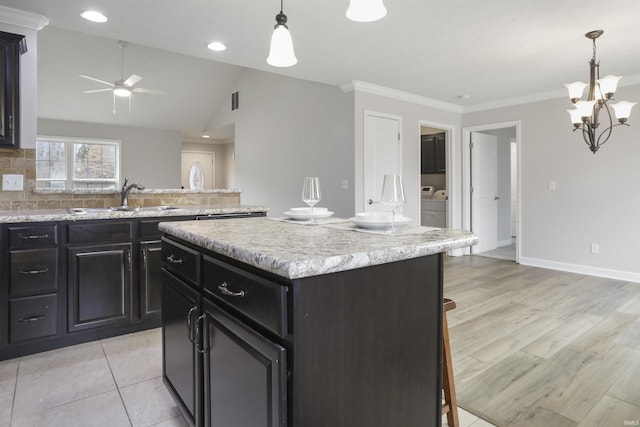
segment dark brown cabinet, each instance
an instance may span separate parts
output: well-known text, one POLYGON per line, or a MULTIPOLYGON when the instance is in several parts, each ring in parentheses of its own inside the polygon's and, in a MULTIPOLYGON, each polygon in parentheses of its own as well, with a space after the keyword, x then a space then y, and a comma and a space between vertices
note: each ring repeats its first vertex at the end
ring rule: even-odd
POLYGON ((441 174, 446 173, 446 135, 443 131, 443 133, 424 135, 421 136, 421 174, 441 174))
POLYGON ((67 270, 68 302, 68 333, 97 327, 124 325, 132 321, 132 251, 133 225, 132 221, 103 221, 101 222, 81 222, 68 225, 67 230, 68 239, 67 252, 68 266, 67 270))
POLYGON ((163 380, 185 417, 192 425, 200 427, 226 427, 234 425, 246 427, 277 427, 286 425, 287 367, 286 349, 265 336, 262 327, 279 330, 286 326, 286 288, 215 259, 201 254, 186 246, 168 239, 163 239, 163 268, 162 312, 164 369, 163 380), (242 311, 253 320, 244 321, 237 316, 231 315, 221 304, 242 311), (215 290, 230 301, 226 304, 212 293, 204 290, 203 286, 215 290), (277 310, 281 312, 265 316, 267 311, 277 310))
POLYGON ((20 75, 20 54, 25 48, 25 36, 4 32, 0 32, 0 148, 20 148, 20 83, 19 79, 20 75))
MULTIPOLYGON (((193 220, 196 216, 169 216, 163 217, 96 219, 80 219, 73 221, 5 224, 0 226, 0 360, 161 326, 161 271, 163 255, 158 227, 159 222, 193 220)), ((197 252, 187 248, 177 248, 172 252, 175 271, 181 271, 193 282, 199 281, 200 267, 197 252)), ((240 217, 265 216, 263 212, 254 212, 240 217)), ((206 219, 229 218, 232 214, 213 216, 206 219)))
POLYGON ((165 303, 162 310, 163 364, 163 381, 166 386, 176 401, 184 417, 193 425, 202 420, 201 409, 201 402, 196 408, 196 396, 201 393, 202 382, 196 382, 201 375, 200 366, 197 362, 199 354, 194 344, 196 338, 192 336, 192 322, 196 321, 199 316, 200 296, 198 292, 171 274, 163 272, 162 299, 165 303))
POLYGON ((166 360, 163 380, 187 420, 196 427, 283 427, 342 427, 441 426, 442 286, 442 253, 369 267, 289 280, 170 236, 163 239, 163 352, 166 360))
POLYGON ((143 242, 140 243, 140 269, 139 273, 140 291, 140 315, 142 320, 156 319, 160 319, 161 301, 161 242, 159 241, 143 242))
POLYGON ((47 338, 58 334, 58 247, 58 225, 46 224, 36 224, 28 226, 11 226, 6 228, 6 233, 9 244, 8 255, 3 262, 9 262, 6 266, 8 271, 7 284, 5 290, 8 301, 8 344, 28 342, 41 338, 47 338))
POLYGON ((68 249, 68 284, 69 294, 68 317, 68 332, 93 328, 128 324, 132 320, 131 293, 131 243, 122 243, 118 244, 76 247, 68 249))

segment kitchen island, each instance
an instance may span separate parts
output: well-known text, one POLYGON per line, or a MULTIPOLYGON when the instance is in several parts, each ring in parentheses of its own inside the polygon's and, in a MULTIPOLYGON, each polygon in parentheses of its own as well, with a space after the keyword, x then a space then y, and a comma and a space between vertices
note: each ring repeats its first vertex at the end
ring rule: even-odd
POLYGON ((262 218, 208 222, 161 223, 159 228, 163 233, 163 379, 187 420, 198 426, 392 427, 440 426, 441 422, 442 284, 442 252, 475 244, 478 238, 466 231, 444 229, 405 235, 377 235, 330 226, 293 224, 262 218))

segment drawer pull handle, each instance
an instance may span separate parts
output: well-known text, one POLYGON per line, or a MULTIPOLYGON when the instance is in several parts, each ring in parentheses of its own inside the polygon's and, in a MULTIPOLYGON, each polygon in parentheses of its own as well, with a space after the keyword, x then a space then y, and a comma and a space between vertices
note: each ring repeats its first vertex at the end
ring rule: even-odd
POLYGON ((29 317, 17 319, 22 323, 29 323, 38 321, 49 317, 48 316, 47 314, 43 314, 41 315, 37 315, 29 317))
POLYGON ((183 260, 180 258, 176 258, 173 253, 167 257, 166 258, 168 262, 175 264, 182 264, 183 260))
POLYGON ((235 297, 244 297, 246 294, 244 290, 242 290, 238 292, 234 292, 228 289, 228 285, 226 281, 219 285, 218 288, 224 295, 235 297))
POLYGON ((23 275, 24 275, 43 274, 48 272, 49 271, 48 268, 42 268, 44 269, 32 270, 20 270, 19 273, 23 275))
POLYGON ((27 235, 19 234, 18 237, 19 239, 26 240, 42 239, 46 239, 50 237, 49 236, 48 234, 34 235, 27 235))

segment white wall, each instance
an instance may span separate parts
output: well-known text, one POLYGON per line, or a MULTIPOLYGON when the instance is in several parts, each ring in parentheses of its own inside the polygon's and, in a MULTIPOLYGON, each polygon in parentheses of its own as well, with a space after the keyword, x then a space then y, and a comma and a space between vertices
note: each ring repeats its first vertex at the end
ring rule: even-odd
MULTIPOLYGON (((449 146, 447 156, 450 165, 457 165, 461 164, 458 139, 461 120, 460 114, 362 91, 355 91, 355 142, 356 158, 355 168, 356 186, 356 210, 363 210, 364 205, 363 186, 363 169, 362 156, 364 136, 363 131, 365 111, 370 111, 394 115, 402 117, 403 173, 403 182, 407 201, 402 212, 419 223, 420 215, 420 160, 420 124, 421 120, 454 128, 454 130, 447 141, 449 146)), ((461 212, 460 202, 461 198, 461 183, 454 177, 448 176, 449 208, 454 212, 461 212)), ((453 222, 447 225, 452 228, 460 228, 462 223, 461 214, 454 216, 453 222)))
MULTIPOLYGON (((595 156, 588 149, 579 133, 574 133, 566 111, 570 104, 567 98, 555 99, 463 115, 463 126, 471 126, 521 120, 521 220, 521 263, 636 281, 640 281, 640 247, 636 242, 640 232, 640 201, 638 185, 640 181, 640 113, 635 111, 630 120, 631 127, 616 127, 610 139, 595 156), (590 254, 590 243, 599 243, 600 255, 590 254), (550 180, 555 181, 557 189, 553 192, 548 189, 550 180)), ((640 100, 640 85, 620 87, 616 95, 621 99, 640 100)))
POLYGON ((304 176, 319 176, 323 198, 319 205, 331 209, 338 217, 348 217, 354 214, 354 166, 353 134, 353 94, 345 94, 337 87, 276 75, 271 73, 253 70, 245 70, 229 93, 239 90, 240 96, 240 108, 232 112, 228 105, 223 105, 223 111, 219 111, 210 129, 215 129, 235 122, 235 148, 236 184, 242 191, 242 203, 267 206, 271 208, 268 216, 279 216, 291 207, 304 206, 301 197, 304 176), (341 190, 341 182, 344 178, 349 181, 349 189, 341 190))
POLYGON ((1 22, 2 17, 0 17, 0 31, 23 35, 26 37, 28 51, 20 57, 20 144, 21 148, 35 148, 36 133, 37 95, 37 30, 9 24, 1 22))
POLYGON ((128 178, 149 188, 162 189, 175 189, 180 188, 181 150, 181 133, 176 131, 169 131, 120 126, 42 119, 38 119, 38 134, 50 136, 60 136, 111 139, 122 140, 122 160, 121 179, 128 178))

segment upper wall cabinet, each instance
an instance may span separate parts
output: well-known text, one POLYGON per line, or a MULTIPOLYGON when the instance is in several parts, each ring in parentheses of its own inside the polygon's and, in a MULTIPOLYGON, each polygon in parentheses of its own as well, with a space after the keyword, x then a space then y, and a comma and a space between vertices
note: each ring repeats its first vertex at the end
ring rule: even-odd
POLYGON ((443 133, 424 135, 421 136, 421 174, 442 174, 446 173, 446 135, 443 131, 443 133))
POLYGON ((0 32, 0 148, 20 148, 20 104, 19 100, 20 88, 19 75, 20 77, 20 54, 26 52, 25 36, 4 32, 0 32))

